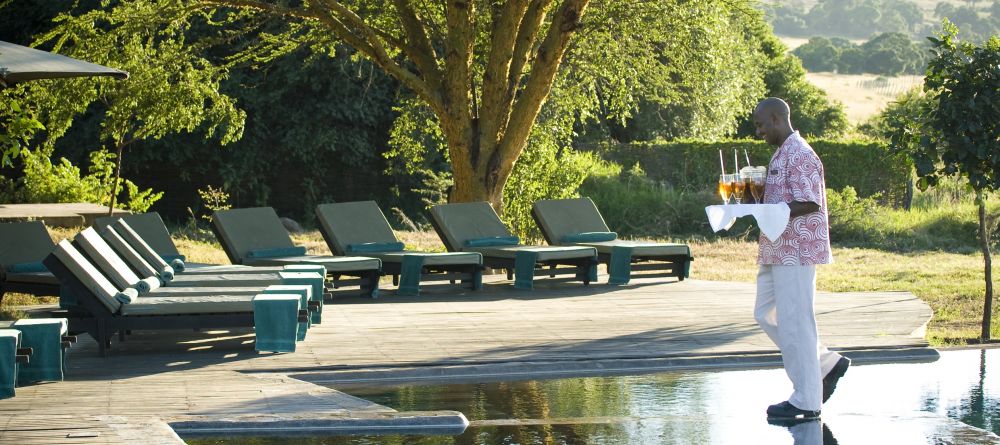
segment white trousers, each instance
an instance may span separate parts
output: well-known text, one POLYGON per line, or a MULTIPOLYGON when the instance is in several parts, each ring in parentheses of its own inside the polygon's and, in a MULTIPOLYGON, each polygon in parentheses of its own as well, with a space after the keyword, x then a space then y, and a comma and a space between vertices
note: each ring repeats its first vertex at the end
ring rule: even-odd
POLYGON ((757 297, 754 315, 759 325, 781 351, 784 368, 793 385, 793 393, 787 400, 797 408, 810 411, 820 410, 822 398, 822 377, 829 373, 840 359, 840 355, 829 350, 818 341, 818 333, 814 310, 816 275, 815 265, 801 266, 761 265, 757 278, 757 297))

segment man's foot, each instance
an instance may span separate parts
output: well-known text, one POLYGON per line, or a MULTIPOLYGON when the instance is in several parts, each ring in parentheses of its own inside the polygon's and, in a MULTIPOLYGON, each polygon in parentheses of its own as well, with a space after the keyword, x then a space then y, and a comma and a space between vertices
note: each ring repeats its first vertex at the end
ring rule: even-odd
POLYGON ((766 412, 769 418, 780 418, 794 419, 796 418, 809 419, 820 418, 820 410, 815 411, 803 410, 796 407, 789 402, 785 401, 768 407, 766 412))
POLYGON ((823 396, 822 400, 824 404, 835 391, 838 381, 846 372, 852 361, 846 357, 842 357, 833 368, 823 379, 823 396))

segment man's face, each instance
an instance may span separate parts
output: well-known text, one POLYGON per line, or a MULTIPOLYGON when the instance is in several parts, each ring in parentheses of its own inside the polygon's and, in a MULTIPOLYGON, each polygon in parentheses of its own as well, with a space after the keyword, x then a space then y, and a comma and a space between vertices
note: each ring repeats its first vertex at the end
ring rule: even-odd
POLYGON ((771 145, 778 145, 777 142, 778 137, 776 129, 774 114, 768 113, 758 110, 753 114, 753 118, 755 126, 756 135, 771 145))

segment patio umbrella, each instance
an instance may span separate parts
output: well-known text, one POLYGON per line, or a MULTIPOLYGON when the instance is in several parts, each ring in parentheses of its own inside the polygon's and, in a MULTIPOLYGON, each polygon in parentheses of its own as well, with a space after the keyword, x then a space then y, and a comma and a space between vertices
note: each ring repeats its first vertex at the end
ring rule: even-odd
POLYGON ((127 72, 80 60, 7 42, 0 41, 0 86, 8 87, 20 82, 41 79, 102 76, 109 76, 121 79, 129 77, 127 72))

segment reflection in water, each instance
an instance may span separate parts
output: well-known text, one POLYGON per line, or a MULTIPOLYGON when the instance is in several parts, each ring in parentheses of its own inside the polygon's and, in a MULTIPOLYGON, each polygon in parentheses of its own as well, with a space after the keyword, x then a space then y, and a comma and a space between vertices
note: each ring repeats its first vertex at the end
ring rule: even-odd
POLYGON ((787 420, 777 419, 768 419, 768 424, 787 428, 793 440, 793 445, 839 445, 828 425, 818 419, 805 421, 791 419, 787 420))
POLYGON ((999 438, 965 426, 960 422, 1000 433, 1000 349, 944 351, 936 363, 853 366, 838 387, 837 393, 823 409, 823 421, 792 425, 771 425, 765 419, 764 408, 792 390, 781 369, 710 372, 682 372, 651 375, 466 384, 349 387, 333 385, 337 389, 401 411, 456 410, 466 414, 471 426, 459 436, 358 436, 284 439, 276 438, 242 438, 235 440, 187 439, 191 445, 236 443, 267 444, 495 445, 506 444, 658 444, 662 443, 763 444, 972 443, 1000 443, 999 438))

